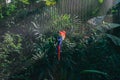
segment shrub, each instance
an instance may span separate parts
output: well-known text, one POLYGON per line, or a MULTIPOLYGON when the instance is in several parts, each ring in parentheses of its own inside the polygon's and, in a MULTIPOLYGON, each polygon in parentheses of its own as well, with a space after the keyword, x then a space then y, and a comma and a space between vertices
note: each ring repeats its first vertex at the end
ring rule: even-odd
MULTIPOLYGON (((0 71, 1 69, 0 74, 4 76, 2 76, 3 78, 6 77, 10 76, 11 72, 12 74, 11 70, 13 70, 13 69, 17 64, 15 64, 18 60, 19 62, 19 60, 21 56, 20 56, 22 52, 22 37, 20 35, 16 34, 7 33, 4 35, 4 39, 2 43, 1 44, 0 59, 1 63, 0 64, 0 71), (14 67, 12 67, 13 65, 14 67)), ((14 68, 14 71, 13 72, 16 70, 14 68)))

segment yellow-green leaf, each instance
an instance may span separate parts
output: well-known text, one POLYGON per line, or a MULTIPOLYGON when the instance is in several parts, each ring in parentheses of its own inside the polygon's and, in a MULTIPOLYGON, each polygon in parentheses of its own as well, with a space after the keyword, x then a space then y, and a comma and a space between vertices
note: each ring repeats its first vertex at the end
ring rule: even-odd
POLYGON ((101 5, 104 1, 105 0, 98 0, 101 5))
POLYGON ((46 4, 47 6, 51 6, 56 4, 56 1, 54 1, 46 0, 46 4))

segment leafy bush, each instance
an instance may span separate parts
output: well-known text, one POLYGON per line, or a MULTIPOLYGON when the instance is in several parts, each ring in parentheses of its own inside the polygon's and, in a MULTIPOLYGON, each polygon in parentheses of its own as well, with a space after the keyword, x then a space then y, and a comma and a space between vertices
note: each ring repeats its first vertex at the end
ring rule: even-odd
MULTIPOLYGON (((92 43, 88 43, 90 38, 88 38, 84 40, 81 38, 80 37, 82 36, 77 36, 69 38, 66 38, 65 41, 63 41, 61 56, 61 60, 59 61, 58 62, 57 55, 56 47, 57 45, 57 41, 55 36, 51 36, 43 35, 39 34, 40 37, 39 38, 37 37, 33 43, 32 53, 32 57, 31 58, 33 61, 32 65, 25 70, 26 71, 21 73, 23 74, 19 74, 15 75, 18 76, 22 75, 27 78, 31 80, 37 79, 35 80, 42 80, 47 79, 54 80, 66 80, 70 79, 74 80, 78 79, 83 76, 80 76, 82 71, 88 69, 86 70, 91 69, 94 71, 96 71, 93 69, 96 69, 93 65, 99 66, 101 64, 94 64, 94 61, 102 62, 101 58, 107 56, 105 53, 109 50, 106 49, 109 48, 105 36, 103 39, 103 36, 95 41, 93 39, 92 43), (28 74, 29 72, 29 75, 25 76, 25 74, 28 74), (76 39, 80 39, 76 41, 76 39), (100 50, 105 49, 102 51, 100 50), (91 56, 88 55, 90 54, 91 56), (97 58, 94 58, 95 57, 97 58), (100 59, 97 59, 98 58, 100 59)), ((17 77, 16 77, 12 79, 21 79, 17 77)), ((98 73, 100 72, 101 75, 102 73, 99 71, 98 73)), ((113 53, 108 53, 111 54, 113 53)), ((107 64, 106 61, 105 63, 107 64)), ((13 76, 15 76, 14 74, 13 76)))
POLYGON ((25 9, 27 13, 28 12, 31 12, 31 9, 29 11, 29 6, 32 6, 33 7, 32 10, 34 7, 36 11, 36 9, 34 5, 37 5, 37 9, 42 7, 38 7, 40 6, 45 6, 44 1, 39 0, 41 1, 36 0, 12 0, 11 3, 5 4, 5 0, 2 1, 0 1, 0 3, 3 3, 1 4, 0 5, 0 19, 2 19, 10 16, 15 17, 16 15, 20 15, 23 16, 21 14, 23 10, 23 13, 25 9), (36 2, 38 1, 38 3, 36 2))
POLYGON ((1 63, 0 64, 0 71, 1 69, 0 74, 4 76, 2 76, 3 78, 6 77, 10 76, 10 75, 12 72, 11 73, 12 65, 16 66, 13 64, 18 61, 20 57, 22 49, 22 40, 21 36, 16 34, 15 36, 15 34, 7 33, 4 35, 4 39, 2 43, 1 44, 0 59, 1 63))
POLYGON ((8 55, 10 51, 14 51, 18 53, 20 53, 18 52, 22 49, 21 45, 22 47, 21 41, 22 43, 22 40, 20 36, 20 35, 9 34, 7 32, 4 37, 3 45, 3 49, 8 55))
MULTIPOLYGON (((119 66, 120 55, 118 53, 113 47, 109 41, 108 36, 118 47, 120 44, 120 40, 119 38, 109 34, 106 34, 106 30, 103 29, 109 29, 117 26, 114 26, 106 23, 107 27, 105 24, 97 26, 94 28, 86 24, 86 25, 81 24, 78 20, 78 22, 74 22, 71 16, 67 14, 60 15, 59 16, 57 12, 53 12, 49 14, 51 19, 48 23, 52 23, 48 26, 49 30, 48 33, 46 34, 41 34, 38 26, 33 22, 34 27, 36 28, 31 30, 36 31, 38 32, 34 33, 33 38, 25 39, 28 37, 25 37, 23 45, 22 44, 22 37, 19 35, 11 34, 9 33, 5 34, 3 43, 1 43, 2 47, 0 49, 3 52, 0 54, 1 68, 1 74, 6 76, 10 76, 9 80, 62 80, 80 80, 78 79, 85 80, 92 79, 94 80, 99 79, 97 80, 102 80, 106 79, 111 80, 117 79, 114 77, 118 77, 118 79, 120 79, 118 76, 120 70, 118 66, 119 66), (67 38, 63 41, 61 53, 61 59, 60 62, 57 58, 57 53, 56 49, 57 45, 57 39, 58 35, 57 31, 62 30, 60 29, 65 29, 67 33, 67 38), (28 57, 27 57, 22 54, 26 52, 28 57), (51 34, 47 34, 50 32, 51 32, 51 34), (14 67, 15 73, 13 70, 14 67), (116 73, 111 73, 111 72, 115 72, 116 73)), ((101 1, 100 4, 104 0, 99 0, 101 1)))

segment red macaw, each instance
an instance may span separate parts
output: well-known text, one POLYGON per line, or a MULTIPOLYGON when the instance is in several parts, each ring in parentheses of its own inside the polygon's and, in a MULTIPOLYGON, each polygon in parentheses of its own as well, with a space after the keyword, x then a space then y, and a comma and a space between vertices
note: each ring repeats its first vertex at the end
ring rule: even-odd
POLYGON ((59 61, 60 59, 60 55, 62 42, 65 38, 66 36, 66 31, 62 30, 63 31, 59 31, 58 43, 57 47, 58 59, 59 61))

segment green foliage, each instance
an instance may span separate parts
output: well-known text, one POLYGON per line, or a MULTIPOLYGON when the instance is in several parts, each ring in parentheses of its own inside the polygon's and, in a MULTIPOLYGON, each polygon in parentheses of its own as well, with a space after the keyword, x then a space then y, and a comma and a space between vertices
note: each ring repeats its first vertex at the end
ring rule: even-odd
POLYGON ((120 38, 113 35, 107 34, 106 34, 108 38, 112 40, 112 41, 115 45, 120 46, 120 38))
POLYGON ((56 4, 56 0, 44 0, 46 1, 46 5, 49 6, 55 5, 56 4))
MULTIPOLYGON (((21 72, 23 74, 17 74, 13 75, 15 80, 22 79, 28 80, 26 79, 33 80, 33 79, 40 80, 48 79, 50 80, 54 79, 56 80, 60 79, 61 80, 66 80, 70 79, 75 80, 80 79, 81 75, 83 74, 87 76, 86 74, 89 73, 91 74, 94 73, 94 75, 98 74, 102 75, 106 77, 109 77, 108 72, 101 72, 102 71, 93 70, 97 67, 101 68, 104 71, 104 70, 106 71, 107 70, 102 67, 108 68, 108 70, 109 72, 109 64, 106 60, 110 61, 108 60, 110 59, 104 59, 106 61, 102 61, 104 57, 110 57, 105 55, 115 54, 115 53, 112 49, 108 44, 106 37, 97 34, 97 38, 96 39, 92 39, 96 37, 94 35, 90 37, 84 38, 81 37, 84 35, 80 36, 80 35, 68 38, 68 37, 64 40, 62 45, 61 60, 59 61, 58 62, 56 48, 57 44, 57 40, 55 36, 53 36, 43 35, 39 34, 39 37, 34 38, 33 44, 31 50, 32 48, 32 52, 29 53, 32 54, 31 58, 33 61, 33 62, 26 70, 21 72), (102 66, 103 63, 107 65, 106 66, 102 66), (106 49, 110 49, 112 51, 110 51, 106 49), (89 42, 90 38, 92 40, 89 42), (32 78, 31 76, 32 74, 32 78), (107 53, 109 54, 106 54, 107 53), (77 76, 78 75, 80 76, 77 76), (57 77, 58 76, 60 77, 57 77)), ((91 76, 90 79, 92 79, 91 76)), ((96 78, 99 79, 99 77, 96 78)))
POLYGON ((0 18, 3 18, 2 9, 2 5, 0 5, 0 18))
MULTIPOLYGON (((6 57, 3 57, 5 59, 5 61, 8 61, 9 62, 9 60, 8 57, 10 57, 9 55, 16 54, 16 53, 19 54, 22 48, 22 44, 21 43, 22 42, 22 39, 20 35, 9 34, 7 33, 5 34, 5 36, 4 36, 4 41, 1 43, 2 52, 3 54, 0 54, 6 57), (6 60, 7 58, 8 60, 6 60)), ((11 61, 14 60, 14 58, 10 60, 11 61)), ((2 58, 2 57, 1 58, 2 58)))
POLYGON ((119 28, 120 26, 120 24, 113 23, 109 23, 105 22, 103 24, 99 25, 96 27, 95 28, 101 32, 110 39, 111 39, 111 40, 116 46, 120 46, 120 38, 114 35, 108 34, 107 31, 114 30, 112 29, 119 28))
POLYGON ((11 14, 14 13, 16 9, 17 8, 15 4, 12 3, 6 6, 4 6, 0 5, 0 17, 1 19, 7 16, 13 15, 11 14))
POLYGON ((101 4, 97 6, 92 12, 93 13, 89 15, 93 16, 97 16, 101 6, 104 2, 104 0, 99 0, 97 1, 101 4))
MULTIPOLYGON (((4 75, 10 76, 11 75, 10 79, 17 80, 46 80, 44 79, 51 80, 77 80, 81 79, 83 73, 85 76, 85 80, 86 80, 87 76, 88 76, 87 73, 94 74, 88 78, 91 80, 93 76, 95 76, 99 74, 108 77, 110 73, 111 79, 115 77, 111 75, 116 75, 117 77, 120 70, 115 66, 120 64, 115 62, 118 61, 119 63, 119 59, 116 59, 112 58, 117 56, 115 56, 118 52, 112 48, 114 47, 110 45, 109 41, 106 37, 106 34, 103 34, 104 30, 100 32, 101 31, 97 28, 101 28, 101 26, 101 25, 94 27, 98 29, 97 30, 88 25, 83 25, 78 22, 79 23, 74 23, 70 15, 66 14, 60 15, 59 16, 57 12, 51 12, 50 14, 49 29, 48 33, 51 32, 51 34, 41 34, 38 28, 40 28, 33 22, 32 22, 36 29, 31 29, 34 31, 39 31, 33 34, 33 38, 26 39, 26 36, 22 45, 22 41, 23 41, 21 36, 17 34, 6 33, 4 36, 4 40, 3 41, 0 45, 0 58, 1 64, 0 62, 0 67, 4 75), (65 40, 63 41, 62 46, 61 55, 61 59, 62 60, 58 61, 56 47, 57 49, 57 39, 58 33, 56 32, 60 30, 63 29, 67 31, 67 36, 65 40), (26 56, 22 54, 25 53, 28 52, 27 56, 29 56, 30 57, 26 57, 26 56), (15 67, 16 72, 14 74, 13 70, 14 71, 12 67, 15 67), (118 74, 117 72, 113 73, 111 73, 111 71, 115 71, 118 70, 118 74), (27 43, 30 40, 31 44, 27 43), (18 70, 18 67, 22 69, 18 70), (23 50, 22 52, 23 48, 25 48, 24 51, 23 50), (26 65, 28 67, 23 67, 26 65), (68 30, 71 29, 71 32, 68 30), (101 71, 105 71, 106 72, 101 72, 101 71)), ((113 36, 109 35, 107 35, 115 44, 119 45, 120 41, 118 37, 113 36)), ((112 29, 117 27, 120 25, 116 25, 105 23, 107 25, 103 25, 102 27, 106 29, 112 29)), ((14 11, 14 6, 12 7, 10 12, 14 11)), ((103 78, 101 79, 101 77, 97 76, 98 77, 94 79, 100 79, 103 80, 103 78)), ((23 3, 27 4, 26 2, 27 0, 24 2, 23 0, 23 3)), ((102 4, 102 2, 104 0, 100 0, 102 4)), ((47 4, 51 6, 51 3, 47 4)), ((119 57, 118 55, 117 57, 120 58, 118 53, 119 57)))
POLYGON ((18 59, 19 61, 20 56, 18 55, 21 55, 22 46, 21 41, 22 43, 22 39, 21 36, 16 34, 15 36, 15 34, 7 33, 4 35, 4 39, 0 46, 1 50, 0 51, 0 59, 1 63, 0 64, 0 69, 3 71, 0 72, 3 76, 2 75, 3 78, 9 76, 11 72, 12 73, 11 71, 10 73, 11 69, 11 65, 15 63, 15 61, 16 63, 18 59))
POLYGON ((20 0, 20 2, 22 2, 24 4, 30 4, 29 1, 30 0, 20 0))
POLYGON ((22 44, 21 45, 22 40, 20 36, 20 35, 9 34, 7 32, 4 37, 3 45, 3 49, 5 52, 6 53, 10 54, 8 53, 12 51, 13 53, 14 51, 19 53, 22 48, 21 46, 22 44))
POLYGON ((41 63, 36 65, 41 65, 42 66, 42 63, 44 63, 44 67, 40 67, 42 68, 39 70, 42 71, 37 74, 41 75, 39 77, 40 80, 42 79, 46 79, 44 78, 50 77, 47 79, 53 79, 51 78, 55 75, 51 72, 54 71, 55 68, 57 68, 58 61, 57 56, 56 50, 56 46, 54 42, 55 42, 55 38, 51 37, 47 38, 45 35, 44 37, 42 36, 39 40, 38 38, 39 43, 38 41, 34 46, 36 47, 34 49, 35 53, 33 57, 34 60, 42 62, 41 63), (48 76, 44 76, 46 75, 47 72, 48 74, 48 76), (39 56, 41 57, 36 57, 39 56))
POLYGON ((98 0, 98 1, 101 5, 104 1, 105 0, 98 0))
POLYGON ((10 4, 7 8, 6 6, 6 15, 8 16, 12 14, 16 9, 16 6, 14 4, 10 4))
POLYGON ((96 9, 92 11, 92 15, 96 16, 100 8, 98 7, 96 7, 96 9))
MULTIPOLYGON (((21 13, 24 13, 24 11, 26 10, 27 14, 28 12, 32 12, 32 11, 29 11, 28 7, 30 5, 30 6, 36 4, 36 5, 40 4, 39 6, 41 6, 42 5, 45 6, 45 4, 43 3, 41 4, 41 1, 39 3, 35 3, 37 0, 35 0, 33 1, 33 0, 13 0, 11 3, 8 4, 0 4, 0 19, 3 19, 3 18, 9 17, 9 16, 16 17, 16 15, 21 15, 22 16, 21 13), (23 7, 25 7, 23 8, 23 7)), ((37 6, 37 9, 40 8, 37 6)), ((34 7, 32 9, 35 8, 36 11, 36 8, 34 7)), ((3 1, 3 3, 6 1, 3 1)), ((1 2, 1 1, 0 1, 1 2)), ((31 9, 30 9, 31 10, 31 9)))
POLYGON ((110 79, 110 77, 107 73, 97 70, 84 70, 80 72, 81 74, 92 73, 100 74, 106 77, 106 79, 110 80, 108 79, 110 79))
POLYGON ((65 15, 58 16, 54 16, 53 21, 53 26, 56 27, 60 27, 64 28, 70 26, 71 24, 70 19, 70 15, 64 14, 65 15))
MULTIPOLYGON (((42 35, 38 38, 38 39, 36 43, 34 43, 33 47, 34 45, 34 50, 35 54, 33 54, 33 59, 38 60, 44 57, 44 58, 47 57, 47 54, 50 49, 53 49, 50 47, 54 46, 54 40, 53 42, 54 38, 50 37, 51 38, 46 38, 46 36, 42 35)), ((53 52, 54 54, 54 51, 53 52)))
POLYGON ((63 15, 58 14, 57 10, 55 9, 57 8, 51 7, 49 14, 50 14, 51 20, 49 22, 50 25, 47 27, 49 31, 57 33, 55 32, 58 32, 60 30, 64 30, 62 29, 67 30, 69 30, 67 31, 71 30, 71 27, 74 27, 72 28, 76 27, 77 29, 78 25, 77 22, 75 23, 74 24, 75 20, 70 16, 72 15, 66 14, 61 14, 63 15), (73 20, 74 20, 74 21, 73 22, 73 20))

